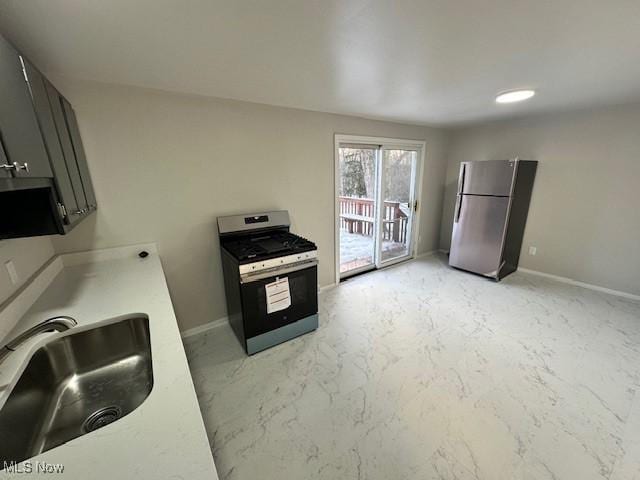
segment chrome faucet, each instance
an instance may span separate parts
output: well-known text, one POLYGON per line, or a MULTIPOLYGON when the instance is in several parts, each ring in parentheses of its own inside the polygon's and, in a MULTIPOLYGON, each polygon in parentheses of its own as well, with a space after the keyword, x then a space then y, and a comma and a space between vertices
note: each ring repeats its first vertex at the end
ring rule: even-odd
POLYGON ((40 333, 56 331, 61 332, 65 331, 77 325, 76 320, 71 317, 65 316, 58 316, 50 318, 39 323, 28 329, 11 340, 0 349, 0 363, 12 352, 16 350, 21 344, 40 333))

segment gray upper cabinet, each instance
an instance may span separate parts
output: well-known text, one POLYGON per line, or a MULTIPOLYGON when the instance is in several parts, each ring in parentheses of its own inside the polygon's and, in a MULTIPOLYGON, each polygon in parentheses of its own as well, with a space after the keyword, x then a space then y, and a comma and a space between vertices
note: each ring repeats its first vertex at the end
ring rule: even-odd
POLYGON ((23 62, 31 93, 35 110, 40 126, 42 134, 48 153, 54 175, 54 180, 60 203, 64 216, 64 224, 73 225, 82 218, 80 207, 76 198, 76 189, 80 195, 82 188, 79 176, 72 182, 56 125, 52 108, 50 103, 48 89, 52 90, 56 102, 58 96, 57 92, 42 75, 29 61, 23 58, 23 62))
POLYGON ((89 171, 85 153, 75 113, 71 105, 66 99, 62 98, 62 104, 68 130, 83 188, 86 201, 86 208, 90 211, 97 208, 97 204, 89 171))
POLYGON ((4 150, 4 147, 1 138, 0 134, 0 178, 11 178, 11 171, 9 170, 10 166, 8 159, 4 150))
POLYGON ((0 35, 0 203, 12 205, 0 218, 0 239, 67 233, 97 208, 97 204, 75 113, 71 105, 33 64, 20 54, 0 35))
POLYGON ((75 221, 76 217, 81 218, 86 215, 87 209, 87 202, 79 170, 74 151, 63 108, 63 98, 51 83, 45 80, 45 84, 47 91, 49 102, 65 164, 71 183, 74 194, 76 209, 67 209, 67 213, 72 223, 75 221))
POLYGON ((17 52, 4 38, 0 37, 0 141, 1 147, 0 160, 4 177, 11 176, 17 178, 49 178, 53 176, 48 157, 33 107, 30 92, 25 77, 20 57, 17 52))

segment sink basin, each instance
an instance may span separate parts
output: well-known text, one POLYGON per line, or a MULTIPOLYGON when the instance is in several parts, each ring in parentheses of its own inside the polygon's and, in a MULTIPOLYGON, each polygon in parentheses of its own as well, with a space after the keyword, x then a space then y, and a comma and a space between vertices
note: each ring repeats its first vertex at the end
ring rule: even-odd
POLYGON ((109 324, 58 338, 43 345, 33 355, 0 412, 0 467, 6 462, 19 462, 51 449, 77 437, 87 434, 119 419, 136 409, 148 397, 153 385, 153 380, 148 317, 137 316, 109 324))

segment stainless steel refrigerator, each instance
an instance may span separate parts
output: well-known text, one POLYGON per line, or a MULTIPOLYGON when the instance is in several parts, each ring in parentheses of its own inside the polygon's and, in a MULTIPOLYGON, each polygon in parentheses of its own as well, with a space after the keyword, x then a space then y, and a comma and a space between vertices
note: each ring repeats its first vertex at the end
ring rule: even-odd
POLYGON ((537 165, 536 161, 514 159, 510 160, 461 162, 456 202, 454 213, 452 239, 449 260, 451 266, 499 280, 517 269, 537 165))

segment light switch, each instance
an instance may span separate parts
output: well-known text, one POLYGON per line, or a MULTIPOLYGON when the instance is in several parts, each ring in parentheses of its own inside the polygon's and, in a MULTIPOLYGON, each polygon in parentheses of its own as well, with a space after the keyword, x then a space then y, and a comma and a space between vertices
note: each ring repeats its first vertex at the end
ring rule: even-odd
POLYGON ((537 247, 533 246, 530 246, 529 249, 529 255, 535 256, 537 252, 537 247))

